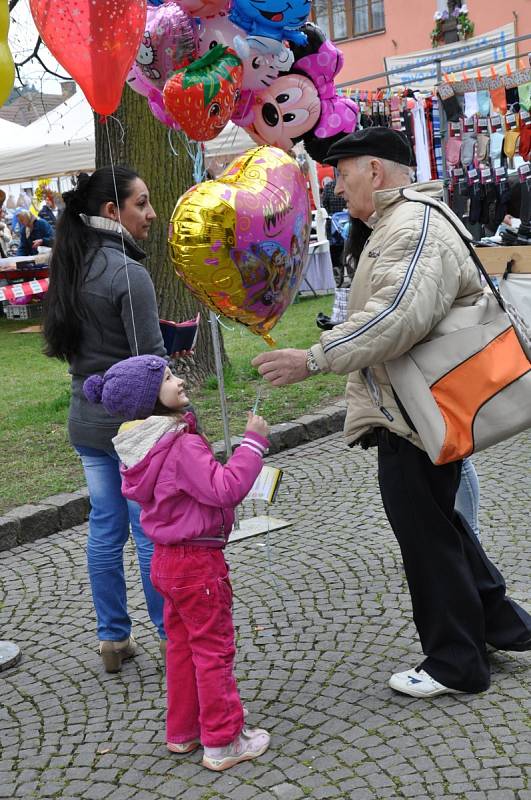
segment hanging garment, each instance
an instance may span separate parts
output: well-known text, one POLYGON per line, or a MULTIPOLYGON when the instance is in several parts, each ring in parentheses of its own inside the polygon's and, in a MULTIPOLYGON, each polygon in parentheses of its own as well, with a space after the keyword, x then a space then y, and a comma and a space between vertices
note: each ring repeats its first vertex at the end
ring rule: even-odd
POLYGON ((519 146, 520 130, 509 130, 505 132, 503 150, 509 165, 512 169, 514 165, 514 157, 518 152, 519 146))
POLYGON ((478 111, 481 116, 489 116, 491 109, 491 104, 490 95, 487 90, 481 90, 477 92, 478 107, 478 111))
POLYGON ((476 153, 477 161, 481 164, 488 164, 489 156, 489 142, 490 144, 489 136, 485 134, 478 133, 476 139, 476 153))
POLYGON ((521 105, 525 110, 530 111, 531 109, 531 83, 527 83, 519 86, 518 89, 519 101, 521 105))
POLYGON ((520 131, 519 154, 523 159, 528 161, 531 160, 531 126, 523 125, 520 131))
POLYGON ((473 91, 474 92, 466 92, 464 95, 464 114, 466 118, 472 117, 478 113, 479 108, 477 92, 473 91))
POLYGON ((490 156, 494 166, 499 166, 501 158, 503 146, 504 138, 504 134, 501 132, 490 133, 490 156))
POLYGON ((472 132, 465 132, 462 137, 461 156, 461 162, 463 166, 468 166, 474 163, 476 139, 476 134, 472 132))
POLYGON ((448 121, 458 122, 460 118, 461 111, 457 97, 454 93, 452 95, 446 98, 442 99, 442 103, 445 111, 446 116, 448 121))
POLYGON ((515 108, 514 111, 519 111, 519 93, 517 87, 505 88, 507 108, 510 109, 513 105, 518 104, 518 108, 515 108))
POLYGON ((440 113, 438 101, 436 96, 432 96, 432 110, 433 132, 433 142, 436 165, 436 178, 443 179, 443 167, 442 148, 440 122, 440 113))
POLYGON ((498 227, 503 221, 508 212, 508 207, 511 197, 511 191, 507 181, 503 180, 496 188, 497 197, 494 220, 496 227, 498 227))
POLYGON ((507 110, 507 106, 506 91, 504 87, 499 88, 490 90, 490 96, 492 105, 495 112, 500 114, 505 115, 507 110))
POLYGON ((424 107, 424 102, 417 97, 412 112, 415 140, 415 150, 417 165, 417 182, 423 182, 431 180, 431 168, 429 148, 424 107))
POLYGON ((460 137, 448 137, 446 144, 446 160, 448 167, 455 167, 459 165, 460 161, 462 141, 460 137))

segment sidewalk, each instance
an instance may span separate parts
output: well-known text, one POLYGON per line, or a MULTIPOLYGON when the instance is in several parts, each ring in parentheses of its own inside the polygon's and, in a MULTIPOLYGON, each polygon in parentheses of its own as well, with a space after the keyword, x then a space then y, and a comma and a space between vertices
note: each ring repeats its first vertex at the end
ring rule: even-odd
MULTIPOLYGON (((227 550, 234 584, 238 650, 237 672, 241 693, 250 712, 250 722, 272 730, 272 747, 262 758, 218 775, 200 767, 200 752, 180 757, 167 752, 164 745, 164 685, 157 644, 143 606, 133 546, 127 547, 130 607, 141 653, 116 676, 103 673, 97 651, 84 551, 86 523, 0 554, 0 638, 18 642, 23 654, 19 665, 0 674, 0 798, 77 799, 85 800, 286 800, 340 798, 355 800, 451 798, 455 800, 531 800, 529 783, 529 654, 492 653, 492 688, 478 696, 457 695, 422 701, 395 694, 386 685, 391 672, 416 663, 422 658, 411 620, 409 598, 397 547, 383 513, 378 493, 374 452, 346 448, 338 433, 271 455, 267 461, 286 470, 273 514, 294 524, 270 534, 271 572, 263 535, 232 544, 227 550)), ((529 476, 531 472, 531 437, 527 433, 475 458, 482 489, 481 524, 485 549, 503 570, 512 596, 529 603, 529 476)), ((244 516, 254 513, 247 503, 244 516)))

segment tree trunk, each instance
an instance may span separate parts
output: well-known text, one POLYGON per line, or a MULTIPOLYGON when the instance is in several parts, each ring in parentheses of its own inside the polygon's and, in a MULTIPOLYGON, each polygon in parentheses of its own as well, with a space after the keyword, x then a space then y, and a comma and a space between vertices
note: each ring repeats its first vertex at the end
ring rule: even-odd
MULTIPOLYGON (((168 129, 154 118, 144 97, 134 92, 126 84, 121 104, 113 116, 120 121, 122 128, 115 119, 108 119, 105 127, 96 121, 96 163, 98 167, 110 163, 109 138, 113 163, 127 166, 137 171, 149 188, 152 204, 158 215, 151 229, 149 239, 145 244, 147 254, 146 265, 154 284, 161 318, 176 321, 192 318, 201 309, 201 324, 194 356, 179 360, 176 367, 178 372, 186 374, 188 382, 196 383, 215 372, 215 361, 207 309, 198 302, 175 273, 167 245, 167 232, 170 218, 177 200, 193 182, 192 164, 186 148, 186 140, 183 134, 171 132, 172 142, 177 155, 173 154, 168 138, 168 129)), ((226 360, 221 336, 222 359, 226 360)), ((195 144, 188 144, 189 149, 195 148, 195 144)))

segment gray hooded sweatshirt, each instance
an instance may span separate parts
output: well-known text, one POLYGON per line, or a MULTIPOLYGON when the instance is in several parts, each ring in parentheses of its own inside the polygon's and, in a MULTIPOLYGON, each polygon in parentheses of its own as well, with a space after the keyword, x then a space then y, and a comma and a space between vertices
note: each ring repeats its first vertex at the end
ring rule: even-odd
POLYGON ((128 276, 126 272, 119 224, 109 219, 98 217, 83 217, 85 224, 89 224, 98 234, 98 248, 87 255, 84 281, 81 292, 84 303, 88 311, 88 317, 82 324, 81 349, 71 361, 72 391, 68 425, 70 440, 74 446, 86 446, 114 453, 112 441, 124 419, 110 416, 100 404, 93 405, 85 399, 82 389, 83 383, 90 374, 102 374, 115 363, 136 354, 135 337, 138 344, 138 354, 154 354, 163 357, 167 356, 160 331, 158 310, 153 284, 147 271, 138 261, 146 256, 127 231, 123 229, 128 276))

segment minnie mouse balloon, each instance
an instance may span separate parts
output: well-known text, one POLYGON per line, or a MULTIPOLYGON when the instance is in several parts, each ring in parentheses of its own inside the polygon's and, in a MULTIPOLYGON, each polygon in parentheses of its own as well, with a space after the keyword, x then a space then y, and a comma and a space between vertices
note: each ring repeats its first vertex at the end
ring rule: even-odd
POLYGON ((303 139, 313 147, 312 157, 318 151, 321 158, 336 137, 355 131, 358 118, 358 108, 352 99, 337 95, 334 80, 343 65, 343 55, 315 25, 308 25, 303 27, 308 35, 308 46, 304 48, 293 47, 296 54, 305 53, 297 58, 288 74, 280 75, 268 88, 253 97, 253 123, 245 128, 256 142, 277 146, 287 150, 291 149, 295 143, 303 139), (318 139, 321 143, 319 147, 315 143, 318 139))
POLYGON ((311 216, 305 180, 296 162, 280 149, 259 146, 238 158, 217 180, 204 182, 193 187, 180 199, 172 215, 169 236, 172 258, 177 274, 200 301, 212 309, 247 326, 252 332, 263 337, 268 344, 275 345, 269 333, 292 301, 298 289, 308 254, 311 216))
POLYGON ((146 15, 146 0, 74 0, 70 2, 63 0, 30 0, 31 11, 38 31, 45 44, 58 61, 80 86, 93 109, 99 114, 106 115, 113 113, 119 105, 124 82, 137 53, 145 27, 146 15))
POLYGON ((146 27, 139 50, 136 56, 136 63, 140 68, 145 77, 157 88, 162 90, 166 81, 176 69, 189 62, 196 52, 197 48, 196 29, 190 16, 175 2, 169 0, 162 5, 155 7, 148 7, 146 27))

